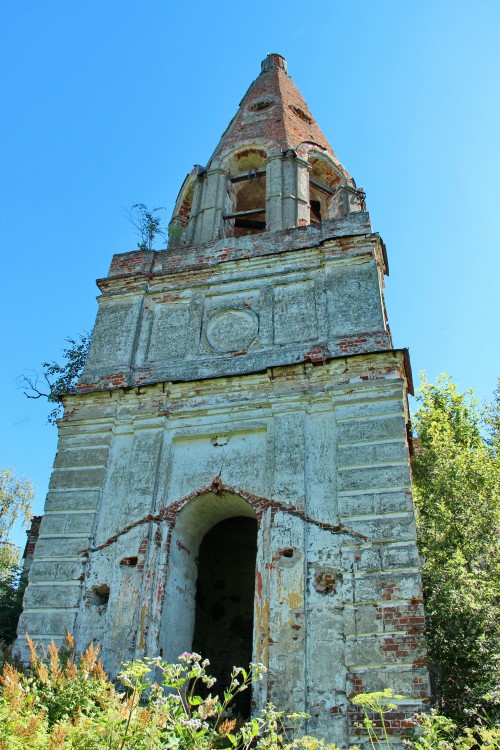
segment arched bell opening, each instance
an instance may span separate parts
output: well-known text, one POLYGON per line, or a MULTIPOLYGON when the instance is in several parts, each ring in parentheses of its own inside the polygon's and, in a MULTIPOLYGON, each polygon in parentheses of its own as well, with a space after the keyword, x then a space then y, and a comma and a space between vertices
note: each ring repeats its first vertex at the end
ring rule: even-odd
POLYGON ((224 216, 225 224, 225 235, 238 237, 261 232, 266 229, 266 168, 265 163, 266 153, 258 149, 247 149, 234 154, 228 165, 228 179, 229 209, 224 216))
MULTIPOLYGON (((247 666, 252 657, 254 594, 257 541, 257 520, 255 510, 237 494, 226 493, 222 496, 209 492, 190 501, 179 513, 170 537, 166 584, 160 630, 159 647, 166 661, 175 663, 181 653, 196 650, 212 662, 214 674, 222 685, 232 666, 247 666), (220 637, 223 632, 234 635, 220 637), (240 593, 236 592, 240 579, 240 593)), ((242 713, 249 713, 248 698, 245 705, 237 708, 242 713)))
MULTIPOLYGON (((210 673, 218 680, 212 691, 220 694, 228 687, 233 666, 241 666, 246 669, 252 660, 253 620, 257 542, 257 523, 255 519, 239 516, 221 521, 206 533, 200 545, 198 557, 198 576, 196 590, 195 622, 192 649, 210 660, 210 673)), ((246 718, 250 715, 251 690, 247 690, 237 696, 234 706, 237 712, 246 718)))
POLYGON ((193 170, 186 178, 177 199, 173 215, 169 225, 169 236, 168 247, 172 248, 182 244, 186 236, 186 231, 192 214, 194 193, 194 188, 196 177, 193 170))
POLYGON ((344 214, 343 203, 342 177, 324 157, 310 156, 309 161, 310 170, 309 183, 310 225, 318 224, 325 220, 339 218, 344 214))

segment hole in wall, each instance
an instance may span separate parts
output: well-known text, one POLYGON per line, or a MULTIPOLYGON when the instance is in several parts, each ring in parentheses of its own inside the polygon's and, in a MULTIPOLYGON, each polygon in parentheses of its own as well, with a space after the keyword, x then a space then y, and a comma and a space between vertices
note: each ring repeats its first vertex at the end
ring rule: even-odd
POLYGON ((136 556, 130 556, 132 557, 127 557, 123 558, 120 562, 120 566, 130 567, 134 567, 137 566, 138 562, 138 557, 136 556))
POLYGON ((253 104, 248 107, 248 110, 254 112, 258 112, 266 109, 272 106, 275 102, 273 100, 265 99, 256 101, 254 104, 253 104))
POLYGON ((293 111, 295 115, 301 119, 303 121, 309 124, 310 124, 314 121, 313 120, 305 111, 300 108, 293 105, 289 105, 289 108, 293 111))
POLYGON ((228 437, 224 435, 220 436, 217 436, 213 438, 212 437, 210 441, 213 447, 219 447, 227 445, 228 441, 228 437))
POLYGON ((92 587, 89 598, 89 604, 93 606, 107 607, 109 601, 110 593, 110 587, 106 584, 100 584, 100 585, 92 587))
POLYGON ((258 176, 253 177, 239 188, 235 204, 235 213, 240 213, 240 216, 236 217, 234 221, 234 236, 244 236, 250 234, 254 234, 265 230, 266 226, 266 215, 265 211, 266 193, 266 175, 258 176))
MULTIPOLYGON (((317 223, 321 223, 322 219, 321 214, 321 204, 320 200, 316 200, 312 198, 310 200, 310 223, 312 224, 317 223)), ((311 192, 313 195, 315 194, 312 189, 311 192)))

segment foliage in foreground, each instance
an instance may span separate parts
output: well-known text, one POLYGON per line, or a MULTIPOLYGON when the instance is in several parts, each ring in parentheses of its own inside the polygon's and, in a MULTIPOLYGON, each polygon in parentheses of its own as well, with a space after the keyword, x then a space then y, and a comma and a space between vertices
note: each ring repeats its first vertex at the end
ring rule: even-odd
MULTIPOLYGON (((238 694, 250 688, 252 681, 261 680, 265 669, 261 664, 251 664, 249 670, 234 667, 229 685, 220 696, 212 695, 215 681, 207 672, 208 662, 196 654, 183 653, 175 666, 158 659, 147 659, 126 663, 119 677, 120 690, 109 681, 98 658, 98 647, 91 644, 83 654, 76 655, 73 640, 68 634, 66 646, 59 650, 52 644, 48 649, 48 659, 42 659, 32 641, 28 639, 31 657, 29 669, 25 672, 9 664, 5 665, 0 681, 0 750, 158 750, 162 748, 177 750, 336 750, 336 746, 307 735, 300 736, 300 721, 308 717, 305 713, 286 714, 269 704, 260 715, 244 723, 231 715, 231 704, 238 694)), ((451 720, 432 712, 414 718, 421 734, 405 744, 416 750, 500 750, 500 730, 481 722, 461 735, 451 720)), ((391 740, 385 729, 384 714, 394 709, 403 696, 394 695, 390 689, 379 693, 359 694, 351 701, 364 712, 363 728, 373 750, 391 750, 391 740)))
POLYGON ((439 714, 434 709, 429 712, 415 717, 416 726, 419 733, 411 745, 416 750, 500 750, 500 728, 478 714, 474 714, 474 725, 460 730, 456 724, 449 718, 439 714))
MULTIPOLYGON (((412 719, 414 726, 411 736, 403 740, 403 745, 412 750, 500 750, 500 727, 492 725, 486 716, 474 713, 474 726, 466 728, 461 732, 456 724, 449 718, 439 714, 434 710, 413 715, 412 719)), ((364 719, 357 725, 366 730, 371 750, 391 750, 391 741, 383 715, 397 709, 397 701, 404 700, 404 696, 395 694, 390 688, 383 691, 355 695, 350 701, 363 710, 364 719)))
POLYGON ((493 719, 500 720, 499 704, 483 697, 498 690, 500 682, 500 389, 496 394, 496 401, 488 408, 481 408, 470 391, 462 395, 448 376, 443 375, 434 386, 424 379, 418 396, 419 408, 414 419, 418 440, 413 463, 414 493, 418 514, 419 549, 424 561, 423 577, 427 622, 427 635, 432 691, 437 709, 462 727, 472 723, 471 715, 480 705, 493 719))
POLYGON ((364 717, 362 722, 357 725, 366 730, 372 750, 390 750, 391 747, 384 715, 396 709, 398 704, 393 702, 403 700, 405 696, 396 694, 389 688, 383 691, 368 693, 358 693, 351 700, 352 704, 362 709, 364 717))
POLYGON ((90 645, 81 656, 75 655, 73 638, 67 636, 67 648, 59 650, 51 644, 47 661, 40 657, 34 644, 28 639, 31 656, 30 669, 25 673, 6 663, 1 679, 0 710, 0 750, 102 750, 155 750, 161 748, 185 750, 248 750, 250 746, 263 750, 278 748, 285 750, 335 750, 334 746, 308 736, 289 738, 283 725, 294 726, 305 714, 284 715, 269 704, 261 715, 243 724, 231 717, 230 706, 236 696, 262 677, 265 667, 251 663, 249 671, 234 667, 229 685, 220 697, 211 693, 215 680, 205 671, 209 663, 197 654, 182 654, 177 665, 168 664, 159 658, 126 663, 119 677, 124 692, 119 692, 107 678, 98 657, 98 647, 90 645))

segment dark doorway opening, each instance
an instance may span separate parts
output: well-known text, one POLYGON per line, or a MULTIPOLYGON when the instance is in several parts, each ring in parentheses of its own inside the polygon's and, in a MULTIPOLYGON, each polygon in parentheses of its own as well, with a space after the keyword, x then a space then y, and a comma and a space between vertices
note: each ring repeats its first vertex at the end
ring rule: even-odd
MULTIPOLYGON (((199 558, 193 650, 210 660, 209 672, 218 679, 211 693, 220 693, 229 685, 229 677, 233 666, 247 667, 252 658, 253 618, 257 540, 257 522, 247 517, 233 517, 217 524, 204 536, 199 549, 199 558)), ((235 711, 245 719, 250 716, 251 690, 245 690, 234 704, 235 711)))

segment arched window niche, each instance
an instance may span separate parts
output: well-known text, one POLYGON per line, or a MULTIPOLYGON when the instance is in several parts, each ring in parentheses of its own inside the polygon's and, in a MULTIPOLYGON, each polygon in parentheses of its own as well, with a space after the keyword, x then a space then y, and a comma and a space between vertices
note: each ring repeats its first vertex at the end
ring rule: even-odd
MULTIPOLYGON (((253 508, 239 495, 227 493, 221 496, 210 493, 191 499, 179 513, 170 538, 168 566, 159 643, 165 661, 176 662, 180 653, 196 650, 211 661, 210 672, 222 688, 232 666, 247 666, 252 657, 253 645, 253 622, 257 544, 257 517, 253 508)), ((241 714, 250 714, 249 700, 238 708, 241 714)))
POLYGON ((228 179, 228 199, 224 216, 224 235, 237 237, 256 234, 265 231, 266 227, 266 151, 254 148, 248 148, 233 155, 227 165, 228 179))
POLYGON ((192 214, 194 193, 194 188, 196 176, 193 170, 186 178, 182 186, 177 199, 172 218, 169 225, 168 249, 173 248, 183 244, 187 238, 187 229, 192 214))
POLYGON ((311 153, 308 160, 310 168, 309 181, 310 225, 318 224, 325 220, 340 218, 345 212, 345 192, 343 188, 345 181, 331 163, 322 155, 311 153))

